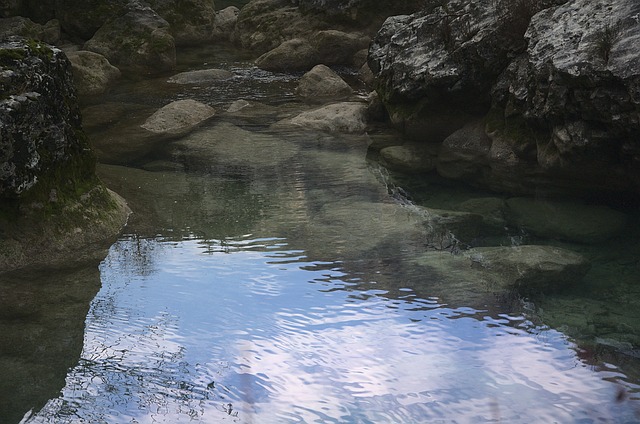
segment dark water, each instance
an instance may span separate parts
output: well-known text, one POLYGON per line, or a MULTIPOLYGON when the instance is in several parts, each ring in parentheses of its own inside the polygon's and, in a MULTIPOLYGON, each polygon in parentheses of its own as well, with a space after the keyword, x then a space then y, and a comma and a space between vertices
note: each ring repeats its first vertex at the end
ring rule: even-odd
POLYGON ((630 423, 640 421, 638 343, 637 224, 628 210, 630 224, 622 236, 597 244, 578 244, 534 236, 516 227, 478 234, 469 244, 555 244, 587 255, 594 265, 575 290, 527 297, 508 291, 487 290, 473 281, 459 280, 436 266, 423 266, 429 229, 420 205, 442 209, 491 195, 426 179, 405 179, 386 173, 371 157, 370 146, 399 136, 383 129, 357 136, 335 135, 274 125, 280 120, 310 106, 294 101, 295 76, 274 75, 255 70, 247 58, 239 58, 219 48, 182 57, 183 68, 221 66, 237 74, 231 81, 199 87, 175 87, 161 80, 122 84, 99 106, 88 106, 85 121, 104 163, 98 171, 108 186, 125 197, 135 212, 123 234, 99 266, 90 263, 85 269, 15 275, 3 285, 4 293, 15 293, 18 286, 31 291, 21 296, 32 304, 22 318, 8 313, 0 316, 4 340, 0 367, 13 373, 2 388, 3 422, 50 423, 313 423, 486 423, 630 423), (219 114, 200 129, 179 140, 151 140, 140 138, 136 128, 158 107, 176 98, 195 98, 215 106, 219 114), (241 113, 224 113, 228 105, 241 98, 262 104, 241 113), (396 195, 401 185, 413 198, 396 195))

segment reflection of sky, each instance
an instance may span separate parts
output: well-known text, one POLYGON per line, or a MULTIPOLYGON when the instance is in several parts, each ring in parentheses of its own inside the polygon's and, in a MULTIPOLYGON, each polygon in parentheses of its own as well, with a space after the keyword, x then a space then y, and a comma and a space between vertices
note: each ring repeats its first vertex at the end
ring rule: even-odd
POLYGON ((526 331, 527 324, 522 317, 483 318, 480 310, 439 308, 433 301, 415 299, 411 302, 385 298, 382 290, 361 291, 331 290, 330 286, 348 288, 338 267, 331 271, 313 271, 315 265, 305 261, 302 252, 287 251, 282 239, 167 243, 129 239, 116 244, 101 267, 103 286, 89 312, 82 362, 69 373, 61 398, 52 400, 32 422, 178 423, 227 421, 249 423, 316 422, 356 423, 481 422, 573 422, 606 419, 616 422, 634 421, 633 412, 613 402, 616 387, 580 363, 566 338, 553 330, 526 331))

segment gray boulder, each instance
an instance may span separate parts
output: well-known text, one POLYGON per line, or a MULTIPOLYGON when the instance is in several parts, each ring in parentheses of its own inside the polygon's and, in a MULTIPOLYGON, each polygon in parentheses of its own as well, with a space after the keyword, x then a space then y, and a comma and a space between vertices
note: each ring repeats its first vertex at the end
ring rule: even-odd
POLYGON ((492 143, 485 131, 485 124, 484 120, 475 120, 455 132, 445 139, 439 152, 437 164, 437 169, 439 174, 447 178, 463 180, 470 183, 473 183, 486 172, 489 164, 489 155, 492 143))
POLYGON ((214 23, 215 23, 213 34, 214 39, 219 40, 230 40, 236 25, 240 11, 239 7, 232 6, 228 7, 216 12, 214 23))
POLYGON ((75 51, 66 53, 71 63, 74 79, 79 96, 87 98, 87 97, 99 95, 103 94, 110 85, 119 78, 121 74, 117 67, 112 66, 104 56, 93 52, 85 51, 75 51))
POLYGON ((291 125, 305 128, 330 132, 353 133, 363 133, 367 127, 367 104, 358 102, 342 102, 340 103, 330 104, 310 111, 304 112, 290 119, 281 122, 277 125, 291 125))
POLYGON ((191 84, 197 84, 210 83, 221 80, 232 78, 234 74, 228 70, 218 69, 203 69, 205 70, 188 71, 177 74, 169 78, 168 82, 171 83, 186 85, 191 84))
POLYGON ((349 33, 337 30, 323 30, 311 35, 309 39, 316 50, 319 63, 327 65, 349 65, 353 64, 357 53, 368 48, 371 38, 365 35, 358 33, 349 33))
POLYGON ((354 92, 351 88, 341 77, 328 67, 324 65, 317 65, 312 69, 303 75, 300 80, 296 89, 296 95, 312 101, 325 101, 330 98, 336 99, 348 97, 354 92))
POLYGON ((434 170, 436 166, 440 145, 429 143, 406 143, 402 145, 385 147, 380 152, 381 161, 387 168, 401 172, 408 173, 426 173, 434 170))
POLYGON ((576 191, 594 190, 604 192, 638 191, 640 184, 640 118, 637 111, 640 106, 637 92, 640 81, 640 51, 637 47, 640 36, 640 26, 635 18, 640 12, 640 3, 633 0, 610 0, 605 3, 580 0, 572 0, 563 5, 543 11, 534 17, 526 34, 528 45, 526 53, 508 67, 493 90, 495 121, 494 129, 497 135, 507 138, 519 157, 545 173, 554 175, 567 186, 576 191))
POLYGON ((295 38, 284 42, 277 47, 263 54, 256 60, 256 64, 259 68, 270 71, 279 72, 305 71, 310 69, 318 63, 318 52, 307 39, 295 38))
POLYGON ((179 137, 187 134, 192 131, 215 114, 215 110, 210 106, 194 100, 187 99, 175 101, 161 108, 146 120, 142 128, 160 136, 179 137))
POLYGON ((171 34, 168 22, 162 18, 150 7, 135 3, 129 5, 125 13, 106 23, 100 28, 90 40, 85 43, 84 49, 98 53, 106 57, 110 62, 121 70, 138 74, 156 74, 168 72, 175 68, 176 63, 174 39, 171 34))

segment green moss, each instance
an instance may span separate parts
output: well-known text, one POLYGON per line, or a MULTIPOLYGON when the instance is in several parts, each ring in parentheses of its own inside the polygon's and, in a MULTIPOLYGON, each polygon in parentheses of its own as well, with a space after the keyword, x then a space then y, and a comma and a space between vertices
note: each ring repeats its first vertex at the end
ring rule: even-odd
POLYGON ((45 44, 39 41, 32 39, 28 39, 26 43, 30 51, 34 54, 42 58, 45 58, 49 60, 53 59, 53 50, 45 44))
POLYGON ((4 66, 14 62, 22 60, 27 57, 27 52, 22 49, 0 49, 0 64, 4 66))

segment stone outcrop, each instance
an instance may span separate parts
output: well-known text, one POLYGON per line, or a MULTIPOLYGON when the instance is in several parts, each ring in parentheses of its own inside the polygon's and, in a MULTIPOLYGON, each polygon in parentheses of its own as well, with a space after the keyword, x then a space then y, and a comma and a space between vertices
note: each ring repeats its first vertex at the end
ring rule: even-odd
POLYGON ((53 19, 43 24, 36 23, 28 18, 20 16, 14 16, 8 18, 0 19, 0 40, 12 36, 20 36, 39 40, 49 44, 54 44, 59 41, 61 29, 58 21, 53 19))
POLYGON ((0 240, 0 271, 19 268, 27 264, 52 263, 64 257, 86 258, 90 250, 85 247, 114 236, 125 222, 128 212, 123 201, 103 187, 95 175, 95 160, 81 126, 81 120, 69 62, 62 51, 39 42, 14 37, 0 43, 0 161, 0 231, 4 235, 0 240))
POLYGON ((640 183, 640 124, 638 92, 640 77, 640 52, 634 47, 640 39, 640 25, 635 17, 640 13, 640 4, 631 0, 612 0, 596 3, 581 0, 536 2, 537 8, 527 10, 498 1, 488 8, 467 0, 430 3, 419 13, 388 18, 370 47, 368 64, 376 78, 375 85, 392 121, 410 137, 423 142, 444 143, 437 168, 442 175, 501 191, 524 194, 615 194, 639 191, 640 183))
POLYGON ((177 45, 189 45, 200 44, 212 41, 214 37, 214 30, 216 26, 216 15, 213 2, 206 0, 149 0, 149 3, 154 11, 169 23, 170 27, 170 32, 174 38, 177 45))

